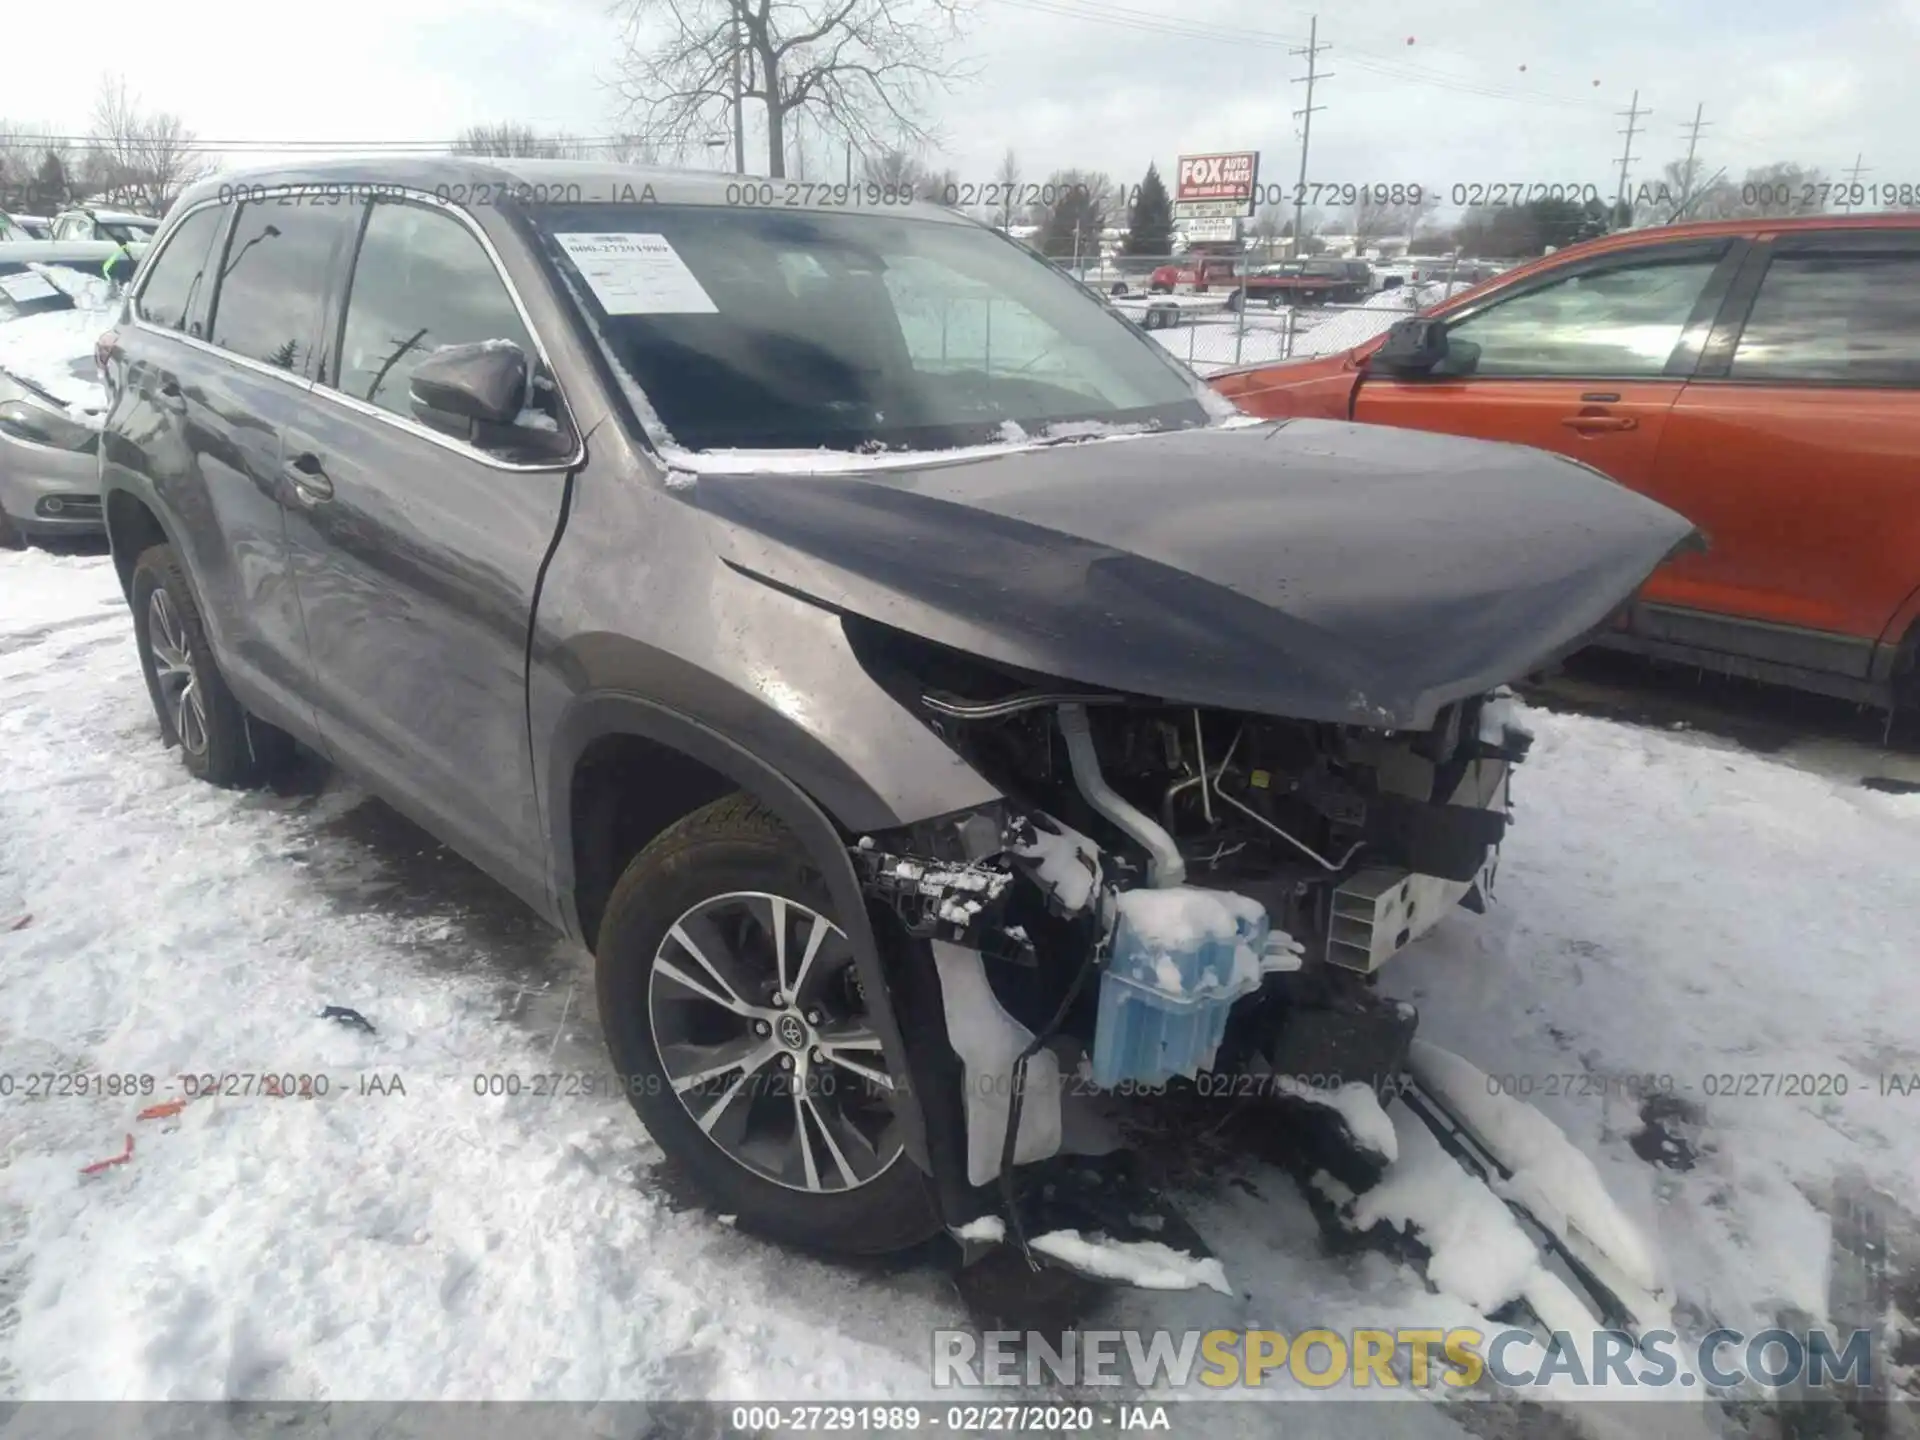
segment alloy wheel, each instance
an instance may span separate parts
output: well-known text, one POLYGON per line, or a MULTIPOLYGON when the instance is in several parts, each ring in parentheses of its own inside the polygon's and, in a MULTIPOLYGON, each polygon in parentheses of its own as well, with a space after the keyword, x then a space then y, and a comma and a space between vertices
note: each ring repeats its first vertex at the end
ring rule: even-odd
POLYGON ((648 984, 649 1019, 655 1048, 670 1088, 695 1124, 736 1164, 778 1185, 805 1192, 846 1192, 871 1183, 901 1157, 890 1097, 894 1088, 877 1035, 870 1028, 848 938, 830 919, 798 901, 765 892, 732 892, 702 901, 678 917, 657 949, 648 984))
POLYGON ((147 635, 160 700, 169 726, 185 750, 194 755, 205 755, 210 741, 204 695, 182 620, 165 587, 155 587, 150 594, 147 607, 147 635))

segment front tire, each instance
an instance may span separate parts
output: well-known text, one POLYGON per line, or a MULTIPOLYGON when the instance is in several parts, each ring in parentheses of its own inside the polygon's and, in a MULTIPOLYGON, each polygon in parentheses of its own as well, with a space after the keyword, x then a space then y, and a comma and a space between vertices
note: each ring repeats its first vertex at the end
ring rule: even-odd
POLYGON ((850 942, 837 923, 826 884, 797 840, 771 813, 747 796, 733 794, 670 826, 630 862, 609 899, 596 942, 596 987, 603 1028, 623 1087, 651 1136, 741 1227, 806 1247, 852 1254, 887 1254, 921 1243, 940 1229, 928 1182, 902 1150, 890 1098, 894 1080, 870 1026, 850 942))
POLYGON ((232 694, 215 662, 198 607, 172 546, 161 543, 143 552, 135 563, 130 594, 141 666, 166 745, 178 745, 188 772, 214 785, 239 786, 261 783, 285 766, 292 754, 292 742, 285 733, 249 715, 232 694))

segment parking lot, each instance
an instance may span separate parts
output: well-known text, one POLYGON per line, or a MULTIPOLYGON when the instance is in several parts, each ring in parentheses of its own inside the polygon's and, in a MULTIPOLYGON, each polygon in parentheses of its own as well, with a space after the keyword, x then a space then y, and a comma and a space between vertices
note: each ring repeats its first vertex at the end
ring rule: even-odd
MULTIPOLYGON (((293 1073, 331 1078, 324 1097, 201 1097, 163 1120, 134 1118, 154 1098, 86 1094, 6 1103, 1 1354, 6 1387, 44 1397, 784 1397, 924 1394, 929 1327, 968 1323, 972 1296, 942 1252, 865 1266, 808 1259, 740 1234, 688 1195, 617 1097, 531 1093, 534 1076, 605 1073, 585 960, 469 866, 314 761, 276 791, 246 796, 196 785, 157 742, 122 599, 103 555, 34 551, 0 557, 0 742, 0 1042, 18 1070, 142 1076, 293 1073), (315 1017, 330 1004, 357 1010, 372 1032, 315 1017), (520 1096, 477 1094, 494 1075, 526 1078, 520 1096)), ((1671 679, 1586 672, 1548 685, 1493 914, 1449 920, 1407 955, 1395 981, 1443 1043, 1516 1075, 1580 1077, 1536 1102, 1561 1122, 1659 1239, 1689 1328, 1811 1314, 1886 1328, 1892 1355, 1915 1310, 1913 1105, 1897 1085, 1920 1068, 1911 939, 1920 911, 1912 751, 1883 751, 1839 710, 1809 720, 1789 705, 1724 708, 1671 679), (1708 1078, 1800 1073, 1845 1076, 1846 1093, 1804 1099, 1708 1078), (1628 1076, 1670 1076, 1670 1099, 1650 1105, 1628 1076)), ((1254 1158, 1204 1154, 1179 1182, 1180 1204, 1213 1236, 1235 1294, 1078 1290, 1061 1301, 1079 1324, 1453 1323, 1472 1311, 1428 1289, 1402 1256, 1327 1243, 1289 1177, 1254 1158)), ((1711 1406, 1686 1423, 1713 1434, 1711 1406)))

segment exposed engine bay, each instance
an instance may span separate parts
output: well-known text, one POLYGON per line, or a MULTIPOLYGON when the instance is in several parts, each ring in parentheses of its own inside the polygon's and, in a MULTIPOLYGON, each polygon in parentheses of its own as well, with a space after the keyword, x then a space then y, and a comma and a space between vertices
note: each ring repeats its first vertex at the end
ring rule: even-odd
MULTIPOLYGON (((1222 1093, 1221 1082, 1327 1118, 1339 1137, 1313 1163, 1356 1192, 1376 1182, 1392 1155, 1392 1127, 1378 1106, 1399 1099, 1462 1165, 1501 1192, 1609 1323, 1644 1326, 1659 1319, 1665 1303, 1645 1266, 1621 1262, 1588 1237, 1615 1224, 1540 1216, 1513 1196, 1513 1171, 1486 1133, 1506 1123, 1485 1113, 1485 1077, 1471 1065, 1414 1039, 1418 1012, 1374 988, 1382 964, 1460 906, 1485 910, 1507 824, 1509 774, 1532 744, 1505 690, 1445 705, 1427 731, 1395 731, 1184 706, 1016 674, 902 636, 864 634, 869 668, 1005 796, 1001 804, 859 839, 852 852, 870 900, 910 936, 930 942, 947 1042, 960 1064, 966 1180, 1003 1215, 1024 1249, 1016 1168, 1071 1151, 1063 1094, 1222 1093)), ((1579 1306, 1556 1277, 1527 1297, 1537 1313, 1565 1321, 1579 1306)))
POLYGON ((968 945, 1015 967, 1071 971, 1073 958, 1102 937, 1061 932, 1060 925, 1090 919, 1103 892, 1114 897, 1142 887, 1223 891, 1258 903, 1272 932, 1291 937, 1298 970, 1328 966, 1365 976, 1461 902, 1479 910, 1490 896, 1494 857, 1506 827, 1508 773, 1532 742, 1503 696, 1479 697, 1444 707, 1431 731, 1408 733, 1241 714, 1032 682, 933 647, 914 644, 899 666, 882 668, 896 692, 1008 798, 1000 814, 975 813, 868 840, 857 854, 873 893, 894 908, 911 933, 968 945))

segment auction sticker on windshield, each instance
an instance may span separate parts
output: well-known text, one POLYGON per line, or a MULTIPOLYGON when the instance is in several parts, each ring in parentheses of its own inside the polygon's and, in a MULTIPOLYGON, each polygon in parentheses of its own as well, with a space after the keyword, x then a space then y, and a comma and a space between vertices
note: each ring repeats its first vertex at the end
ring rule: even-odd
POLYGON ((609 315, 718 313, 718 309, 698 280, 663 235, 641 233, 564 232, 554 237, 572 260, 609 315))

